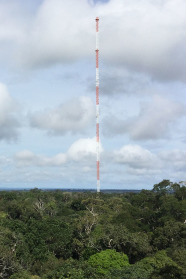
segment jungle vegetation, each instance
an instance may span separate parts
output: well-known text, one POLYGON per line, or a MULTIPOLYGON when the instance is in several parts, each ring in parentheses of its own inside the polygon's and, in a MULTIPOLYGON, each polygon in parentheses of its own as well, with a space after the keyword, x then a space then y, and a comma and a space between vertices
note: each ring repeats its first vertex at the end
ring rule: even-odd
POLYGON ((164 180, 158 184, 154 185, 153 190, 143 190, 139 193, 111 194, 84 192, 64 192, 59 190, 51 191, 43 191, 36 188, 29 191, 0 191, 0 278, 21 279, 127 279, 157 279, 186 278, 186 229, 186 191, 185 182, 173 183, 168 180, 164 180))

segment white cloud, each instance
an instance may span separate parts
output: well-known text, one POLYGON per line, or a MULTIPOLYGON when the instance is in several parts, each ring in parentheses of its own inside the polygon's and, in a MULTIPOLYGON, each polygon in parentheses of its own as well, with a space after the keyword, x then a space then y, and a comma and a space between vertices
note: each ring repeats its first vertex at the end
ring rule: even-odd
POLYGON ((17 106, 15 102, 11 97, 9 94, 7 89, 5 85, 0 83, 0 140, 4 140, 9 141, 14 140, 17 138, 18 134, 18 129, 20 125, 18 120, 17 111, 17 106))
POLYGON ((154 153, 149 150, 138 145, 125 145, 121 148, 111 153, 113 162, 117 164, 119 172, 117 175, 123 179, 123 173, 125 173, 125 176, 135 180, 138 177, 143 177, 145 184, 145 179, 151 179, 149 180, 155 179, 156 181, 160 181, 164 179, 169 179, 172 181, 179 181, 185 178, 186 164, 186 152, 182 150, 178 149, 173 149, 161 151, 157 153, 154 153))
POLYGON ((141 140, 146 139, 152 139, 161 138, 165 136, 169 130, 171 124, 173 123, 185 114, 185 107, 181 104, 164 98, 159 96, 154 96, 152 102, 149 104, 144 104, 141 108, 140 113, 138 117, 131 121, 129 131, 130 134, 133 139, 141 140))
POLYGON ((27 66, 32 67, 45 66, 62 62, 70 62, 88 55, 94 48, 94 40, 91 25, 93 25, 94 21, 92 10, 92 6, 85 0, 78 2, 75 0, 66 1, 54 0, 44 0, 38 10, 34 20, 31 25, 29 35, 25 35, 25 42, 22 43, 25 47, 21 56, 24 58, 24 62, 27 66))
POLYGON ((61 153, 57 154, 56 156, 50 157, 42 155, 37 155, 32 152, 28 150, 24 150, 17 153, 14 158, 18 166, 31 166, 29 165, 38 166, 59 166, 65 163, 66 162, 66 158, 65 154, 61 153))
POLYGON ((159 79, 176 79, 185 81, 186 71, 184 65, 184 61, 186 56, 185 45, 186 41, 185 36, 186 19, 185 16, 186 2, 183 0, 174 1, 176 0, 154 1, 144 0, 139 2, 139 0, 111 0, 107 6, 101 9, 101 19, 100 23, 102 52, 105 58, 140 72, 144 71, 159 79))
POLYGON ((161 151, 159 155, 159 156, 164 163, 168 166, 173 169, 173 173, 176 169, 176 171, 186 171, 186 152, 184 150, 174 149, 175 150, 171 150, 161 151))
MULTIPOLYGON (((78 161, 78 166, 83 166, 86 161, 86 167, 88 168, 83 167, 84 171, 85 170, 89 169, 93 161, 95 164, 96 156, 96 139, 95 137, 93 138, 82 138, 74 142, 65 153, 60 153, 54 156, 37 155, 29 150, 24 150, 19 152, 15 154, 14 159, 18 166, 38 166, 42 167, 47 166, 61 166, 68 163, 73 162, 77 163, 78 161)), ((100 152, 103 152, 103 149, 101 145, 100 148, 100 152)))
MULTIPOLYGON (((95 138, 90 138, 80 139, 74 143, 72 144, 67 153, 67 155, 69 158, 75 160, 73 161, 87 160, 91 161, 92 159, 95 160, 96 156, 96 138, 94 137, 95 138)), ((103 152, 103 149, 100 143, 100 152, 103 152)))
MULTIPOLYGON (((129 95, 146 93, 147 89, 149 89, 150 82, 151 80, 147 75, 140 73, 136 73, 132 71, 124 69, 123 68, 118 66, 114 67, 113 65, 109 67, 107 64, 105 67, 103 66, 100 73, 100 79, 101 81, 100 86, 101 94, 104 95, 112 96, 118 94, 125 94, 129 95)), ((88 90, 95 91, 95 83, 93 79, 92 78, 88 80, 89 84, 88 85, 88 90)))
POLYGON ((94 5, 90 1, 84 0, 80 1, 72 0, 45 0, 38 7, 35 14, 25 16, 25 11, 21 7, 12 13, 14 6, 12 1, 7 1, 9 5, 1 5, 0 21, 2 26, 0 34, 0 41, 2 41, 5 47, 1 46, 3 51, 8 55, 6 51, 8 45, 15 51, 11 51, 16 61, 31 68, 69 62, 89 56, 93 56, 95 45, 95 26, 94 17, 100 15, 100 48, 102 58, 138 72, 145 72, 161 80, 181 80, 185 82, 186 72, 184 62, 186 59, 185 45, 186 41, 185 36, 186 20, 185 16, 186 4, 185 0, 176 0, 154 1, 144 0, 139 2, 139 0, 111 0, 107 3, 94 5))
POLYGON ((131 168, 141 169, 146 168, 144 169, 154 168, 156 163, 158 159, 157 156, 150 152, 149 150, 145 149, 138 145, 125 145, 120 149, 113 152, 113 158, 116 163, 128 165, 131 168))
POLYGON ((1 43, 9 41, 14 41, 18 39, 20 34, 19 32, 19 28, 17 28, 17 23, 18 23, 15 17, 12 16, 12 9, 11 5, 7 5, 6 3, 2 3, 1 1, 0 6, 0 18, 1 26, 5 27, 3 28, 1 28, 0 31, 0 39, 1 43), (7 20, 7 17, 11 18, 11 20, 7 20))
POLYGON ((30 116, 30 122, 31 126, 40 129, 44 130, 53 135, 63 135, 69 132, 74 133, 80 133, 85 132, 85 129, 88 129, 95 118, 95 107, 92 101, 89 97, 81 97, 72 100, 62 104, 56 108, 51 109, 47 109, 42 112, 38 112, 34 113, 30 116))
POLYGON ((178 119, 185 115, 185 106, 182 104, 162 97, 158 95, 154 95, 150 103, 148 102, 141 103, 140 111, 138 116, 132 117, 126 120, 115 117, 109 118, 110 117, 105 118, 105 129, 103 133, 111 135, 122 134, 128 133, 132 139, 137 140, 143 140, 160 139, 164 137, 168 134, 171 127, 173 127, 178 119))
MULTIPOLYGON (((184 178, 186 167, 185 163, 186 159, 186 152, 179 150, 170 150, 161 152, 156 154, 140 145, 125 145, 119 149, 114 151, 103 151, 102 146, 101 149, 102 154, 101 159, 102 184, 105 187, 116 184, 127 189, 131 182, 133 188, 143 187, 148 184, 148 187, 154 183, 160 181, 165 178, 174 181, 178 181, 184 178), (123 181, 124 185, 120 185, 123 181)), ((82 138, 73 143, 65 153, 60 153, 54 156, 36 154, 28 150, 24 150, 14 155, 14 162, 18 168, 16 168, 21 176, 27 179, 27 174, 29 174, 29 181, 38 181, 42 180, 55 181, 70 181, 77 187, 77 183, 81 183, 85 180, 85 186, 90 185, 95 181, 95 175, 96 169, 95 165, 96 157, 96 142, 95 138, 82 138), (87 181, 87 173, 89 177, 87 181)))

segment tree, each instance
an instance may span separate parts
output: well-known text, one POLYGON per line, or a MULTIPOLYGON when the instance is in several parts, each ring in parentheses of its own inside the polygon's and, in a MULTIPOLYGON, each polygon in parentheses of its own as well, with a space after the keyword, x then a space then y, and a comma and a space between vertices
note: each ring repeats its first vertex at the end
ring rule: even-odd
POLYGON ((185 198, 186 200, 186 187, 184 182, 184 186, 182 183, 182 186, 176 188, 174 192, 175 196, 178 200, 182 200, 182 202, 185 198))
POLYGON ((109 278, 110 279, 151 279, 151 275, 153 270, 153 268, 151 268, 136 264, 131 264, 133 265, 128 266, 121 270, 112 269, 111 274, 109 278))
POLYGON ((172 278, 176 279, 183 278, 182 275, 182 271, 180 267, 169 257, 167 255, 166 251, 162 250, 160 251, 158 251, 154 256, 145 258, 139 262, 139 265, 145 266, 150 269, 153 268, 153 270, 150 278, 155 279, 168 279, 172 278))
POLYGON ((30 272, 28 272, 24 270, 25 271, 21 271, 12 275, 10 278, 11 279, 40 279, 42 278, 36 275, 31 275, 30 272))
POLYGON ((169 257, 171 257, 182 269, 183 273, 183 277, 186 278, 186 264, 185 266, 186 260, 186 247, 185 249, 182 245, 181 247, 174 247, 174 249, 169 249, 168 252, 169 257))
POLYGON ((97 272, 95 268, 91 267, 87 262, 77 261, 70 258, 66 261, 62 263, 56 268, 52 270, 46 274, 41 278, 46 279, 90 279, 100 279, 100 277, 97 272))
POLYGON ((185 231, 185 224, 181 223, 182 222, 171 221, 167 221, 164 225, 163 227, 157 227, 154 232, 152 239, 152 242, 155 248, 159 250, 165 249, 172 246, 182 246, 184 245, 185 231))
POLYGON ((145 257, 147 255, 152 252, 152 248, 150 245, 151 236, 148 234, 144 232, 137 232, 131 233, 125 226, 121 225, 116 225, 114 226, 110 224, 109 225, 104 227, 104 233, 101 239, 100 240, 100 244, 101 242, 103 248, 101 249, 112 248, 110 249, 115 249, 120 252, 122 252, 128 255, 130 263, 134 263, 145 257))
POLYGON ((112 249, 111 250, 107 249, 108 250, 102 251, 100 252, 91 256, 88 261, 89 264, 97 269, 98 273, 103 274, 107 274, 113 268, 117 269, 121 269, 122 267, 127 266, 129 265, 128 256, 123 253, 116 252, 116 250, 112 249))
POLYGON ((7 249, 7 247, 5 246, 0 245, 0 279, 8 279, 12 274, 20 269, 20 267, 18 263, 14 253, 13 253, 11 249, 7 249))
POLYGON ((167 193, 170 193, 172 190, 172 185, 173 183, 169 180, 165 180, 165 179, 159 183, 154 185, 153 190, 155 192, 159 194, 163 195, 167 193))
POLYGON ((186 262, 185 241, 186 187, 185 182, 173 183, 167 179, 154 186, 154 191, 143 190, 138 194, 133 193, 123 194, 86 193, 64 193, 60 191, 43 191, 36 189, 32 191, 19 191, 10 193, 0 192, 0 279, 68 279, 173 279, 186 278, 185 260, 186 262), (166 248, 166 251, 158 251, 166 248))

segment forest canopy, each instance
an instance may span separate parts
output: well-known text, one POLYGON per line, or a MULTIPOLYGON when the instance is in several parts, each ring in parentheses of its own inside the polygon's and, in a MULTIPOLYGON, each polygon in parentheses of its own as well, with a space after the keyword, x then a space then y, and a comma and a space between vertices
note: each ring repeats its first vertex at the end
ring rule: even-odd
POLYGON ((64 279, 68 278, 75 279, 102 279, 155 279, 186 278, 186 270, 185 266, 186 258, 186 188, 184 182, 174 183, 168 180, 164 180, 158 184, 155 184, 152 190, 142 190, 138 193, 109 194, 88 192, 43 191, 36 188, 29 191, 0 191, 0 279, 64 279))

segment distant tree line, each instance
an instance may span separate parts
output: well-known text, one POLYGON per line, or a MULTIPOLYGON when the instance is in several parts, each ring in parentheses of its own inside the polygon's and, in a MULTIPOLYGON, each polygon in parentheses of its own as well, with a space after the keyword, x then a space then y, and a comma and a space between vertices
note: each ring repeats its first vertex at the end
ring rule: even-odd
POLYGON ((143 190, 139 193, 110 194, 83 192, 71 193, 58 190, 54 191, 43 191, 36 188, 29 191, 0 191, 0 278, 21 279, 122 279, 182 279, 186 278, 186 191, 185 182, 173 183, 168 180, 164 180, 158 184, 154 185, 153 190, 143 190))

